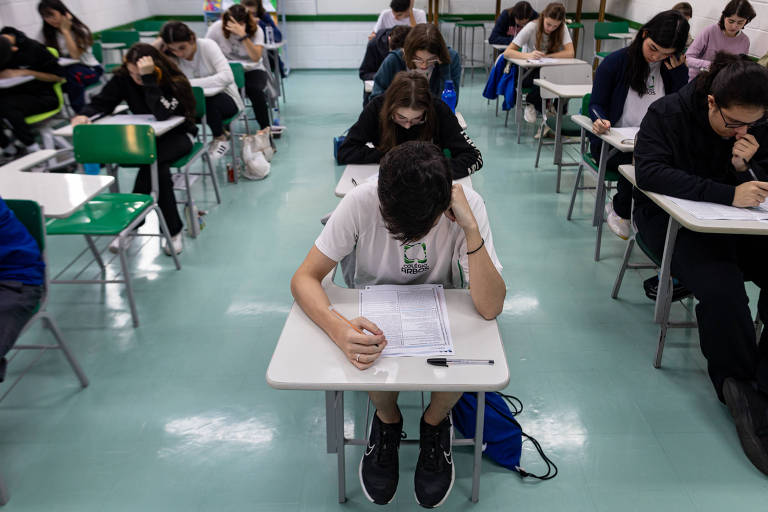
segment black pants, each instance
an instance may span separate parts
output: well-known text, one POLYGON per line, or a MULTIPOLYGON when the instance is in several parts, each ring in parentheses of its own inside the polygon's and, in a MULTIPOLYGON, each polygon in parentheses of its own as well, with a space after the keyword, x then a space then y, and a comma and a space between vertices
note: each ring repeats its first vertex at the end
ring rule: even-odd
POLYGON ((4 357, 15 343, 22 329, 34 313, 42 295, 42 287, 37 285, 29 285, 13 281, 0 281, 0 382, 4 381, 5 367, 4 357))
POLYGON ((82 109, 85 104, 85 91, 86 87, 97 82, 103 73, 101 66, 91 67, 81 64, 76 64, 65 67, 66 77, 66 82, 62 88, 67 92, 72 109, 77 113, 82 109))
MULTIPOLYGON (((184 227, 178 212, 170 172, 170 164, 190 151, 192 147, 192 142, 183 129, 175 129, 157 139, 158 164, 158 174, 159 188, 157 201, 165 219, 171 236, 178 234, 184 227)), ((140 166, 133 189, 134 193, 150 194, 151 190, 151 174, 149 166, 140 166)))
MULTIPOLYGON (((526 96, 526 102, 533 105, 537 112, 541 113, 542 109, 542 99, 539 86, 534 84, 532 80, 539 78, 540 74, 540 68, 536 68, 523 80, 522 87, 525 88, 530 88, 531 90, 526 96)), ((563 102, 562 112, 567 113, 567 101, 563 102)), ((559 105, 560 101, 556 99, 555 102, 555 108, 559 105)), ((518 72, 523 72, 522 68, 518 68, 518 72)))
MULTIPOLYGON (((723 401, 722 388, 724 380, 729 377, 756 382, 761 391, 768 394, 768 328, 763 329, 759 345, 756 341, 753 321, 744 284, 746 280, 753 281, 760 289, 757 307, 760 319, 765 323, 768 317, 768 267, 765 263, 765 256, 768 252, 768 237, 761 236, 709 234, 693 232, 681 227, 678 234, 671 264, 671 272, 685 287, 692 291, 699 302, 696 309, 701 349, 708 363, 708 371, 718 397, 723 401)), ((653 205, 644 205, 635 209, 635 219, 641 235, 656 254, 662 255, 668 220, 668 216, 653 205)))
MULTIPOLYGON (((59 103, 52 91, 50 95, 32 95, 21 92, 17 86, 3 91, 0 95, 0 119, 4 119, 9 123, 16 138, 25 146, 29 146, 35 142, 35 134, 32 128, 25 122, 25 118, 31 115, 47 112, 56 109, 59 103)), ((4 136, 0 136, 0 145, 7 146, 10 142, 4 136)))
POLYGON ((250 100, 257 121, 262 129, 270 125, 268 109, 268 100, 264 90, 268 81, 269 77, 266 71, 260 70, 253 70, 245 73, 245 86, 246 94, 250 100))
POLYGON ((238 110, 235 102, 227 93, 220 93, 214 96, 205 98, 206 108, 206 115, 207 123, 211 130, 213 137, 220 137, 223 133, 223 120, 228 118, 236 114, 238 110))
MULTIPOLYGON (((617 184, 617 191, 613 197, 612 203, 615 213, 620 217, 628 220, 631 218, 632 196, 633 185, 623 176, 619 174, 619 178, 617 184)), ((618 152, 607 160, 607 170, 618 171, 618 165, 631 164, 633 159, 633 153, 629 152, 618 152)), ((591 144, 590 151, 598 163, 601 153, 602 144, 600 142, 591 144)), ((610 145, 606 148, 610 151, 610 145)))

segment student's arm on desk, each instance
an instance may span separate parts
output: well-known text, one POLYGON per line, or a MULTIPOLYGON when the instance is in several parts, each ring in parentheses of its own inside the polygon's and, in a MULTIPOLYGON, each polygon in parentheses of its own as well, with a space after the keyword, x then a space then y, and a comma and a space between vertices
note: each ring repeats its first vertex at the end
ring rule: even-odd
POLYGON ((90 103, 84 106, 77 117, 84 116, 88 117, 100 114, 109 114, 126 98, 125 91, 129 84, 125 82, 131 78, 119 75, 114 75, 101 90, 100 92, 91 99, 90 103))
POLYGON ((386 345, 386 341, 383 334, 375 324, 362 317, 350 319, 351 323, 361 330, 365 329, 374 334, 370 335, 357 333, 328 309, 330 302, 321 284, 322 280, 336 265, 336 261, 329 258, 314 245, 291 280, 291 292, 296 301, 302 309, 331 339, 344 353, 349 362, 361 370, 369 368, 378 358, 386 345))
POLYGON ((574 58, 575 54, 574 48, 572 43, 568 43, 564 45, 564 49, 558 52, 555 52, 550 54, 546 54, 546 58, 574 58))
POLYGON ((378 141, 378 130, 379 132, 377 101, 370 101, 362 111, 356 123, 350 128, 348 133, 338 152, 338 161, 342 164, 367 164, 378 163, 383 156, 382 152, 377 149, 367 146, 367 142, 378 141))
POLYGON ((185 116, 182 104, 180 100, 171 96, 166 96, 158 83, 156 74, 153 72, 148 74, 142 74, 142 79, 144 98, 148 108, 158 121, 166 120, 175 115, 185 116))
POLYGON ((483 164, 482 155, 473 142, 460 127, 458 121, 450 108, 441 101, 435 103, 439 126, 439 143, 442 149, 448 149, 451 154, 450 163, 452 170, 453 179, 460 179, 474 173, 482 168, 483 164))
POLYGON ((468 256, 470 287, 470 294, 476 309, 481 316, 488 320, 494 319, 502 312, 506 293, 506 287, 502 277, 492 261, 485 244, 477 221, 460 184, 454 184, 452 188, 451 207, 445 214, 449 219, 457 223, 463 230, 466 238, 467 252, 481 248, 468 256))

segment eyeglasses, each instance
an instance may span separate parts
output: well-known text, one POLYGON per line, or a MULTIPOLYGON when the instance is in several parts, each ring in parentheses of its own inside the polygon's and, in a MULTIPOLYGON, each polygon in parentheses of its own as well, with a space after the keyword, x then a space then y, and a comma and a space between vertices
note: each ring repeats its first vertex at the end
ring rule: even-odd
POLYGON ((754 122, 749 123, 739 122, 731 122, 727 121, 719 105, 718 106, 718 111, 720 114, 726 128, 730 128, 751 127, 760 126, 764 125, 768 123, 768 117, 765 116, 758 120, 754 122))
POLYGON ((437 58, 434 58, 425 60, 420 58, 414 58, 413 60, 412 58, 412 63, 417 66, 424 65, 429 66, 434 65, 439 63, 441 61, 437 58))
POLYGON ((400 113, 396 113, 392 116, 394 120, 399 123, 410 123, 411 126, 423 124, 426 119, 426 113, 424 113, 420 116, 416 118, 412 119, 406 117, 399 114, 400 113))

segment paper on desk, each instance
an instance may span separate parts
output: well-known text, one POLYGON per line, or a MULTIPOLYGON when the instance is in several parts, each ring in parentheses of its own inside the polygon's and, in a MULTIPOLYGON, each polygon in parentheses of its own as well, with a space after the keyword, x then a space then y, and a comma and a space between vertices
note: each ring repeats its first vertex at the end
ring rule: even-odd
POLYGON ((741 208, 714 203, 694 201, 671 197, 670 198, 673 202, 693 216, 702 220, 749 220, 753 221, 764 220, 768 220, 768 200, 762 203, 760 206, 752 208, 741 208))
POLYGON ((360 314, 375 323, 384 333, 388 344, 381 356, 418 356, 454 354, 443 285, 426 285, 386 285, 368 286, 360 290, 360 314))
POLYGON ((542 57, 544 58, 534 59, 527 59, 527 62, 532 63, 542 64, 549 63, 554 63, 558 61, 559 60, 554 58, 550 58, 542 57))
POLYGON ((634 144, 636 136, 639 131, 640 127, 622 127, 618 128, 612 127, 611 131, 616 133, 620 136, 622 140, 621 142, 625 144, 634 144))
POLYGON ((157 120, 153 114, 120 114, 122 115, 109 116, 96 121, 95 124, 113 125, 151 125, 156 132, 161 131, 166 127, 171 128, 178 124, 178 118, 174 116, 166 120, 162 121, 157 120))

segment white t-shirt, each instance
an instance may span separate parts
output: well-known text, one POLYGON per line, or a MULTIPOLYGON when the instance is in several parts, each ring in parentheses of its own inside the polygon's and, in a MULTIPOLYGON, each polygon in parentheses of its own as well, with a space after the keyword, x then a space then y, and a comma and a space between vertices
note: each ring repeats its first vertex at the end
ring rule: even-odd
POLYGON ((665 95, 664 84, 661 75, 661 69, 662 61, 660 61, 649 65, 650 69, 649 75, 647 81, 647 92, 641 97, 635 90, 630 87, 625 102, 622 115, 615 125, 617 127, 639 127, 651 104, 665 95))
MULTIPOLYGON (((231 34, 229 38, 224 37, 222 19, 211 24, 204 38, 212 40, 218 44, 226 58, 231 61, 242 61, 245 71, 251 71, 257 69, 268 71, 264 61, 267 52, 263 50, 261 59, 257 62, 253 62, 249 56, 243 42, 239 41, 237 36, 231 34)), ((252 43, 263 47, 265 39, 263 30, 257 26, 257 30, 251 38, 252 43)))
MULTIPOLYGON (((513 40, 513 43, 519 47, 523 52, 531 52, 535 50, 545 51, 548 47, 549 37, 546 33, 542 34, 541 48, 536 48, 536 35, 538 24, 538 20, 534 20, 526 24, 513 40)), ((572 42, 572 41, 568 28, 564 26, 562 46, 555 51, 562 51, 565 45, 572 42)))
MULTIPOLYGON (((355 250, 355 287, 378 284, 442 284, 447 287, 460 288, 469 286, 469 268, 465 235, 460 227, 443 215, 427 236, 415 243, 404 244, 394 239, 386 228, 380 212, 376 183, 364 183, 355 188, 343 198, 315 242, 315 246, 326 256, 337 262, 355 250)), ((487 250, 495 267, 501 273, 502 267, 495 252, 489 223, 482 197, 473 190, 464 188, 464 192, 476 219, 487 250)))
POLYGON ((245 109, 234 81, 233 73, 222 51, 215 41, 201 38, 196 40, 197 49, 191 61, 179 58, 175 59, 180 69, 190 81, 191 87, 214 88, 224 87, 224 92, 232 98, 240 110, 245 109))
MULTIPOLYGON (((398 25, 410 25, 410 17, 408 16, 402 19, 396 19, 392 10, 393 9, 386 9, 381 12, 373 29, 373 32, 377 32, 382 29, 391 28, 398 25)), ((413 11, 415 21, 417 24, 426 23, 427 19, 425 11, 421 9, 414 8, 413 11)))
MULTIPOLYGON (((92 67, 100 66, 101 65, 92 53, 92 47, 87 47, 81 54, 79 58, 80 63, 87 66, 92 67)), ((56 35, 59 52, 59 57, 71 57, 66 43, 66 40, 62 33, 57 31, 56 35)), ((45 44, 41 31, 41 36, 40 40, 45 44)))

